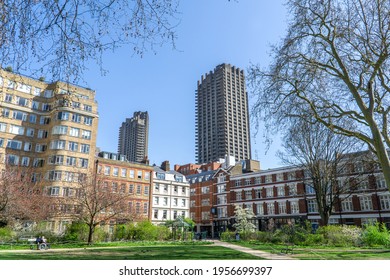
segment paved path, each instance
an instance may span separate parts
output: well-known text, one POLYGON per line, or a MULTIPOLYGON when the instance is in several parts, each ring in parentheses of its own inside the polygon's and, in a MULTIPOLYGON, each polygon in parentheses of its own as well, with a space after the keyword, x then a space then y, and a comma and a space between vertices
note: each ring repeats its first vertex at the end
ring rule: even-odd
POLYGON ((227 242, 223 242, 218 240, 213 240, 213 241, 215 245, 233 249, 239 251, 250 254, 256 256, 266 259, 277 260, 293 260, 293 258, 285 254, 273 254, 268 252, 256 250, 249 248, 232 244, 227 242))

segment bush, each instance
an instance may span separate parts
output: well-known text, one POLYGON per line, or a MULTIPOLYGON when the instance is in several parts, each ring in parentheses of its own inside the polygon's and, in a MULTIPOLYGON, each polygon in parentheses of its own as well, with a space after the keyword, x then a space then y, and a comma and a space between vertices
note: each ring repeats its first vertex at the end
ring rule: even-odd
POLYGON ((220 239, 223 241, 234 241, 235 239, 235 232, 227 231, 226 231, 222 233, 221 232, 220 239))
POLYGON ((390 244, 390 233, 389 231, 384 224, 375 223, 374 225, 369 225, 365 226, 363 232, 362 237, 362 243, 368 246, 376 246, 374 245, 389 246, 390 244))
POLYGON ((1 227, 0 230, 0 241, 6 242, 12 240, 14 238, 15 234, 9 227, 1 227))
POLYGON ((113 238, 115 240, 127 240, 148 241, 158 241, 167 240, 171 233, 167 227, 163 226, 157 226, 148 221, 141 221, 143 222, 125 224, 116 226, 113 238))
POLYGON ((74 222, 73 223, 67 226, 64 236, 64 239, 68 241, 87 241, 88 237, 88 232, 89 232, 87 224, 74 222))
POLYGON ((322 234, 324 238, 325 244, 333 246, 340 246, 344 247, 351 246, 358 246, 361 241, 361 229, 357 227, 353 226, 339 225, 327 225, 329 226, 320 227, 317 232, 317 234, 322 234))

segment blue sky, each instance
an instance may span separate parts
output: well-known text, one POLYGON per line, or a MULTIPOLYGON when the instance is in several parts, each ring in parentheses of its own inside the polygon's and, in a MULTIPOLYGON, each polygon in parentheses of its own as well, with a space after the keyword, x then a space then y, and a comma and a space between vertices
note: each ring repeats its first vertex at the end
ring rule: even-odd
MULTIPOLYGON (((286 32, 286 11, 281 0, 241 0, 237 1, 219 0, 182 0, 179 9, 181 13, 181 22, 178 28, 178 37, 175 50, 169 44, 158 49, 156 55, 151 52, 145 54, 142 58, 132 54, 130 50, 125 48, 106 54, 104 58, 104 68, 109 72, 103 77, 96 66, 91 66, 84 79, 96 93, 100 117, 97 144, 102 150, 116 152, 119 128, 122 122, 136 111, 148 111, 150 116, 149 153, 150 162, 158 164, 167 159, 173 164, 195 163, 195 93, 197 82, 201 76, 221 63, 230 63, 246 71, 250 63, 259 63, 265 67, 269 61, 270 45, 278 42, 286 32)), ((280 161, 275 156, 275 151, 279 149, 280 144, 277 139, 266 154, 262 130, 254 137, 255 131, 252 125, 252 158, 260 160, 262 169, 280 166, 280 161)), ((253 99, 249 91, 250 103, 253 99)))

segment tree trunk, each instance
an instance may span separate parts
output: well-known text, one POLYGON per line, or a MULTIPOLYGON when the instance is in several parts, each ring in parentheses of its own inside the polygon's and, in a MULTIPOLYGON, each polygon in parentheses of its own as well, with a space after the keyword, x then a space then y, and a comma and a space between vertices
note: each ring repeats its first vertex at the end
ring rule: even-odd
POLYGON ((91 245, 93 240, 94 227, 93 225, 89 225, 88 241, 88 245, 91 245))

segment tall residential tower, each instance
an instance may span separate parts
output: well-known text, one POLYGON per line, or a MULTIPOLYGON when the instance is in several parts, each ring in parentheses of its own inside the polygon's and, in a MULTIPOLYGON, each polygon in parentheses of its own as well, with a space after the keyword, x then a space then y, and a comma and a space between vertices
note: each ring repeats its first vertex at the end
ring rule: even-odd
POLYGON ((127 118, 125 122, 123 122, 119 130, 119 134, 118 153, 121 154, 126 155, 127 160, 134 162, 143 162, 147 158, 148 154, 148 142, 149 120, 148 112, 135 112, 132 118, 127 118))
POLYGON ((196 159, 197 163, 205 163, 215 161, 228 155, 233 156, 238 161, 251 158, 250 134, 249 125, 248 100, 245 84, 245 80, 244 71, 225 63, 217 66, 212 73, 212 71, 202 77, 197 86, 196 97, 196 159))

